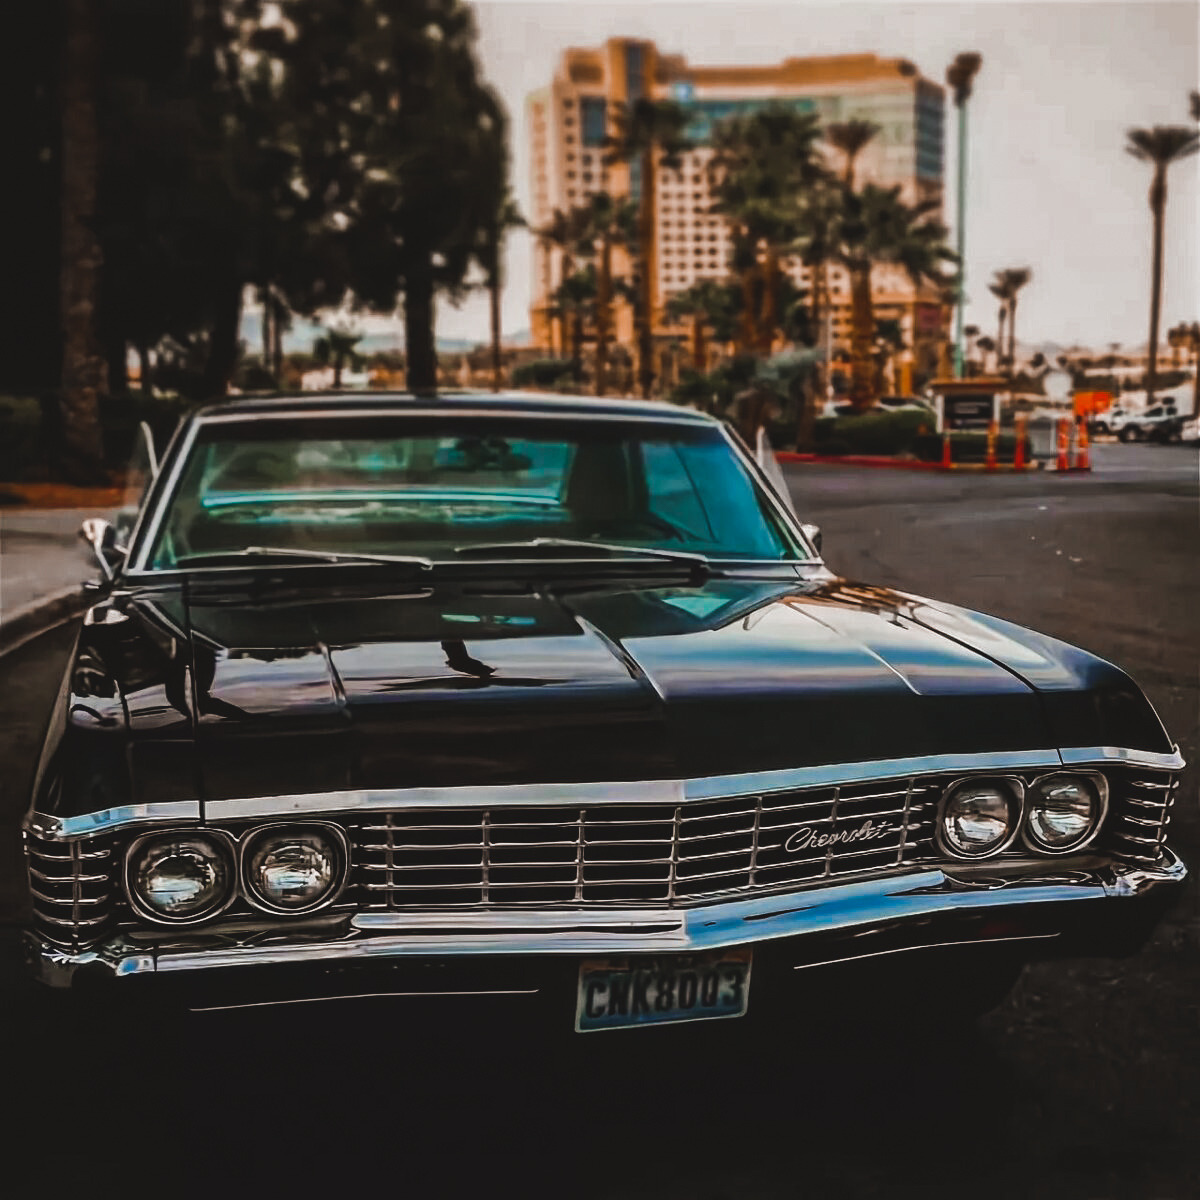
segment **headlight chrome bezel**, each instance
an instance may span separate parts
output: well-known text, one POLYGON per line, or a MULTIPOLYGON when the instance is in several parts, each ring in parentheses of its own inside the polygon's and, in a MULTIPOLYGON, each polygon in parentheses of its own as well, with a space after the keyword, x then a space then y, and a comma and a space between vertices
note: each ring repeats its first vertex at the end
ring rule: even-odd
POLYGON ((1009 849, 1020 835, 1024 824, 1026 783, 1018 777, 1003 775, 981 775, 958 778, 945 785, 936 811, 934 837, 935 845, 946 856, 962 863, 984 861, 1009 849), (979 853, 970 853, 959 849, 947 838, 945 830, 947 808, 954 795, 963 788, 989 786, 1009 791, 1012 801, 1010 808, 1012 816, 1005 836, 979 853))
POLYGON ((1077 853, 1095 841, 1103 827, 1109 810, 1109 787, 1107 777, 1099 771, 1079 770, 1064 770, 1047 773, 1033 780, 1028 787, 1021 825, 1023 843, 1037 854, 1062 855, 1077 853), (1039 787, 1054 779, 1078 779, 1090 784, 1096 793, 1098 802, 1090 825, 1084 834, 1074 841, 1063 846, 1053 846, 1043 843, 1033 831, 1030 818, 1034 800, 1039 787))
POLYGON ((205 827, 162 830, 150 830, 131 841, 124 854, 123 875, 124 890, 130 905, 138 915, 158 924, 174 927, 196 925, 209 921, 228 909, 239 894, 239 863, 238 848, 234 839, 226 831, 205 827), (200 911, 182 916, 174 916, 158 911, 148 902, 135 885, 134 876, 138 858, 148 844, 157 841, 167 842, 172 840, 183 841, 192 840, 207 841, 215 845, 223 858, 227 879, 223 898, 200 911))
POLYGON ((350 849, 348 837, 342 827, 322 821, 302 822, 278 821, 248 829, 239 840, 238 881, 241 894, 250 906, 262 912, 281 917, 301 916, 327 908, 337 901, 347 885, 349 873, 350 849), (336 858, 332 885, 317 899, 301 907, 281 907, 273 904, 260 894, 250 876, 250 863, 254 847, 262 839, 277 833, 299 835, 305 831, 317 831, 326 836, 334 849, 336 858))

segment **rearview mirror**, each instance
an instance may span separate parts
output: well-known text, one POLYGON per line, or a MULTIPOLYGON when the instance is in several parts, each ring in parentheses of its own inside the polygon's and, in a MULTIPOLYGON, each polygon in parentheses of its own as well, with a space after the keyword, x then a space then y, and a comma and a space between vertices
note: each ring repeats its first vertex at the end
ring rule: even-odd
POLYGON ((812 543, 818 554, 822 554, 822 535, 820 527, 814 524, 804 523, 801 527, 808 540, 812 543))
POLYGON ((102 518, 89 518, 83 521, 79 534, 80 538, 91 547, 93 554, 103 573, 105 580, 111 581, 115 576, 115 566, 123 558, 124 550, 118 545, 116 529, 110 522, 102 518))

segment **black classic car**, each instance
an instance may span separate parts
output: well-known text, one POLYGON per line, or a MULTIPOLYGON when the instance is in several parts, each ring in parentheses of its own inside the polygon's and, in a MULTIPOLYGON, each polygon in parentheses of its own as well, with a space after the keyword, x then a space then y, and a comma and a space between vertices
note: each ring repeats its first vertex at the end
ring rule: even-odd
POLYGON ((852 962, 915 961, 957 1011, 996 1002, 1028 958, 1134 952, 1186 874, 1164 839, 1181 759, 1147 699, 1122 671, 1086 652, 978 612, 836 577, 822 562, 818 531, 797 521, 779 477, 718 420, 653 403, 521 395, 375 396, 231 400, 183 422, 126 529, 89 521, 86 532, 103 567, 53 713, 24 830, 29 876, 31 966, 43 984, 115 997, 167 996, 195 1009, 350 996, 537 996, 553 1020, 586 1031, 739 1015, 852 962), (969 966, 941 972, 934 965, 967 951, 969 966))

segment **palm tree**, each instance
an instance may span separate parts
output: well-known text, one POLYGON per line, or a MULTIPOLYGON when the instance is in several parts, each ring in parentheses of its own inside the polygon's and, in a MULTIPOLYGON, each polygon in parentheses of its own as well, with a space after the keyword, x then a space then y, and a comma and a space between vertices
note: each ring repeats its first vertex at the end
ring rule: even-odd
POLYGON ((673 101, 654 100, 642 97, 614 111, 615 135, 606 140, 609 150, 608 161, 628 163, 639 209, 639 300, 636 309, 639 387, 643 396, 649 396, 655 375, 653 360, 653 276, 655 175, 658 168, 677 171, 682 164, 682 154, 692 146, 683 133, 690 119, 685 110, 673 101))
POLYGON ((594 265, 589 264, 582 269, 574 272, 563 280, 553 297, 556 309, 566 329, 570 330, 570 353, 573 374, 577 382, 582 379, 584 330, 587 317, 594 307, 597 295, 597 273, 594 265))
MULTIPOLYGON (((574 257, 585 230, 581 211, 578 207, 565 212, 555 207, 550 223, 535 231, 536 238, 549 248, 560 250, 558 287, 562 287, 563 282, 574 272, 574 257)), ((556 344, 552 344, 551 349, 561 355, 566 353, 567 331, 560 316, 556 344)))
POLYGON ((1167 172, 1170 165, 1196 152, 1200 147, 1200 131, 1184 126, 1156 126, 1150 129, 1132 129, 1128 131, 1127 152, 1142 161, 1152 163, 1153 173, 1149 201, 1153 217, 1153 251, 1148 370, 1146 390, 1148 404, 1153 403, 1156 375, 1162 285, 1164 216, 1167 191, 1167 172))
POLYGON ((989 291, 999 300, 998 317, 998 330, 995 344, 997 356, 997 370, 1001 370, 1004 364, 1006 343, 1005 336, 1005 325, 1008 314, 1011 295, 1010 285, 1001 272, 995 272, 992 282, 988 284, 989 291))
POLYGON ((858 119, 853 119, 849 121, 829 124, 825 130, 826 141, 843 155, 844 159, 842 182, 848 190, 853 191, 855 186, 855 171, 857 159, 861 152, 880 130, 880 126, 872 122, 858 119))
POLYGON ((1009 309, 1009 362, 1015 367, 1015 324, 1019 291, 1032 280, 1032 270, 1028 268, 1009 268, 1001 273, 1007 282, 1009 297, 1008 301, 1009 309))
POLYGON ((506 193, 485 233, 485 241, 481 255, 485 272, 485 284, 489 293, 489 305, 492 375, 492 391, 499 391, 502 367, 501 360, 501 292, 503 285, 503 249, 506 235, 511 229, 525 227, 527 223, 521 214, 511 193, 506 193))
POLYGON ((87 0, 72 0, 66 5, 62 56, 61 137, 61 254, 60 297, 62 328, 62 383, 60 400, 65 454, 64 468, 72 482, 97 483, 103 475, 103 452, 98 405, 99 395, 107 389, 107 365, 97 342, 96 313, 102 251, 95 231, 99 145, 97 90, 101 44, 97 7, 87 0))
POLYGON ((925 202, 910 206, 900 201, 898 186, 886 190, 870 183, 858 192, 845 191, 845 212, 839 224, 837 258, 849 272, 851 289, 851 398, 858 409, 868 406, 874 391, 872 352, 875 328, 870 270, 877 263, 892 263, 902 267, 916 287, 926 280, 945 289, 951 281, 942 264, 956 262, 956 256, 945 243, 947 229, 934 215, 938 207, 937 202, 925 202))
POLYGON ((738 299, 737 289, 710 279, 702 279, 672 297, 666 307, 667 317, 673 321, 689 319, 691 326, 692 369, 699 374, 707 370, 707 331, 711 328, 714 339, 719 342, 732 340, 736 327, 738 299))
POLYGON ((597 397, 606 394, 607 383, 608 349, 612 326, 612 303, 614 294, 613 249, 616 245, 628 246, 636 243, 638 232, 638 207, 633 201, 613 197, 604 191, 591 194, 584 210, 582 242, 590 244, 597 264, 596 275, 595 320, 596 344, 594 390, 597 397))
POLYGON ((323 365, 332 361, 334 373, 333 389, 341 389, 342 374, 346 361, 355 357, 355 348, 362 337, 362 333, 346 327, 335 327, 327 330, 325 334, 314 342, 313 350, 315 359, 323 365))

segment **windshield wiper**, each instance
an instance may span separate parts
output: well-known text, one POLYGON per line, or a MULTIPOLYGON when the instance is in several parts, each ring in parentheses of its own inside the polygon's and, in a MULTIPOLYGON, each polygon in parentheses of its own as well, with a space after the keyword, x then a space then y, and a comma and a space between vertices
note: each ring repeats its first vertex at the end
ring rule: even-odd
MULTIPOLYGON (((567 538, 540 537, 523 541, 467 544, 453 548, 457 554, 478 555, 493 553, 514 553, 526 550, 574 551, 583 550, 600 553, 678 562, 711 571, 713 566, 709 559, 701 554, 567 538)), ((562 557, 572 557, 569 553, 562 557)))
POLYGON ((186 555, 176 560, 176 566, 198 565, 221 562, 232 559, 256 558, 261 557, 332 563, 367 563, 388 564, 393 563, 414 565, 426 570, 432 569, 433 561, 427 557, 327 551, 280 547, 251 546, 236 550, 186 555))

